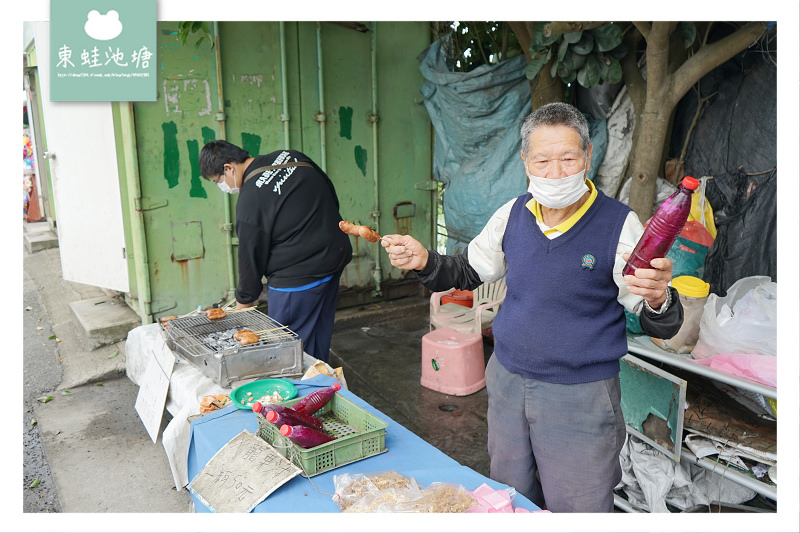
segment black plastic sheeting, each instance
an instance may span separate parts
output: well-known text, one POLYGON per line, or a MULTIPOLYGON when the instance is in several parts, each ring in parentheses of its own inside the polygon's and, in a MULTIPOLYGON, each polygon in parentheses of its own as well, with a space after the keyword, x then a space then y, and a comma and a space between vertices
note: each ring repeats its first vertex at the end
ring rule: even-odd
MULTIPOLYGON (((701 94, 705 96, 717 92, 716 96, 706 101, 696 127, 692 133, 685 160, 685 174, 697 177, 714 176, 707 184, 706 196, 713 209, 717 236, 705 262, 703 279, 710 284, 710 292, 723 296, 734 282, 747 276, 764 275, 777 282, 777 96, 776 67, 763 52, 751 49, 710 72, 700 83, 701 94)), ((692 90, 682 101, 677 108, 672 146, 681 147, 697 105, 697 97, 692 90)))

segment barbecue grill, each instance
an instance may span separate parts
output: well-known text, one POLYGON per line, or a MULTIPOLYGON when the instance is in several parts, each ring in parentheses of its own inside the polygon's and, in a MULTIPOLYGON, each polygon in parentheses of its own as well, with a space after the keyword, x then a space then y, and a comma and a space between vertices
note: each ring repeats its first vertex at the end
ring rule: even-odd
POLYGON ((212 320, 203 315, 196 315, 173 319, 163 324, 167 345, 175 352, 196 366, 207 376, 223 387, 229 387, 232 382, 246 379, 268 377, 300 377, 302 373, 303 352, 302 341, 296 333, 255 308, 228 311, 225 317, 212 320), (232 337, 235 332, 246 328, 259 335, 259 342, 243 346, 232 337))

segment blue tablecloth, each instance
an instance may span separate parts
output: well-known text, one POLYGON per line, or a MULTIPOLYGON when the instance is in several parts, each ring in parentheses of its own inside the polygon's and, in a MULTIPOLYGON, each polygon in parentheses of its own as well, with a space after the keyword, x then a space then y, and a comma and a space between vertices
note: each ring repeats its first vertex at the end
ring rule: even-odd
MULTIPOLYGON (((385 438, 386 452, 307 478, 299 475, 280 487, 256 507, 253 512, 283 512, 328 513, 341 512, 332 498, 334 491, 333 477, 338 474, 395 471, 402 475, 414 478, 421 487, 435 482, 457 483, 472 491, 484 483, 497 490, 508 488, 459 463, 345 389, 338 392, 355 403, 388 423, 385 438)), ((231 406, 195 420, 191 422, 191 438, 188 456, 188 476, 191 481, 204 467, 217 451, 244 429, 255 434, 259 428, 255 413, 231 406)), ((305 380, 290 380, 297 388, 299 396, 304 396, 317 389, 332 384, 335 379, 321 375, 305 380)), ((515 494, 512 505, 532 511, 540 509, 521 494, 515 494)), ((208 508, 192 494, 196 512, 209 512, 208 508)))

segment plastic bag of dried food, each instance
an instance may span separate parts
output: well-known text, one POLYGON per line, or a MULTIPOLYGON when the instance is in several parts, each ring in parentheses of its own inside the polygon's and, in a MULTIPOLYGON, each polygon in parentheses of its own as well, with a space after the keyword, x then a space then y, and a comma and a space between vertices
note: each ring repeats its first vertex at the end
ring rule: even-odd
POLYGON ((432 513, 461 513, 466 511, 477 504, 477 501, 470 491, 461 485, 456 483, 434 482, 424 489, 419 496, 404 502, 399 502, 392 511, 397 512, 432 513))
POLYGON ((369 474, 345 474, 334 477, 335 494, 333 498, 344 513, 456 513, 465 512, 478 503, 472 493, 459 484, 439 482, 434 482, 423 490, 413 478, 407 478, 395 472, 380 472, 369 474))
POLYGON ((333 479, 335 492, 333 499, 343 512, 391 512, 383 510, 387 505, 391 506, 398 501, 404 501, 419 496, 421 491, 415 480, 404 476, 394 471, 380 471, 382 472, 347 474, 334 475, 333 479))

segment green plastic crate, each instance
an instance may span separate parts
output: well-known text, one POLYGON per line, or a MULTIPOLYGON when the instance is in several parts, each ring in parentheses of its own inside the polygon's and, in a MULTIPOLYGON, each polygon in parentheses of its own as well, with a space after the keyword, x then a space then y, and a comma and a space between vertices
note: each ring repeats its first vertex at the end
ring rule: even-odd
MULTIPOLYGON (((336 393, 327 404, 314 415, 323 422, 323 428, 337 439, 312 448, 301 448, 279 433, 279 427, 269 422, 260 414, 256 414, 259 425, 258 436, 268 442, 281 454, 303 470, 303 476, 310 477, 368 457, 388 451, 385 445, 385 432, 388 423, 373 415, 346 398, 336 393)), ((300 397, 281 403, 290 407, 302 399, 300 397)))

